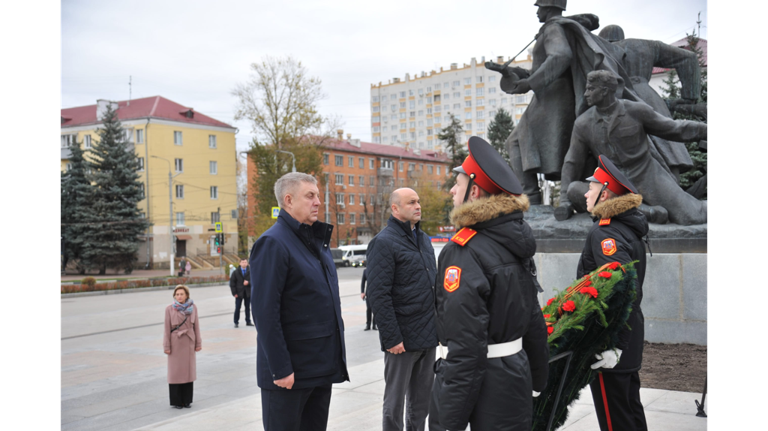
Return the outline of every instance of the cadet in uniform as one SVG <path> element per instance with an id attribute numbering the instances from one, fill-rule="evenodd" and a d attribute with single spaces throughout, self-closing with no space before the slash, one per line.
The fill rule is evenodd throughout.
<path id="1" fill-rule="evenodd" d="M 592 212 L 595 221 L 589 232 L 578 264 L 577 277 L 580 278 L 607 263 L 614 262 L 624 264 L 634 261 L 639 261 L 635 266 L 638 275 L 637 294 L 628 322 L 631 329 L 626 328 L 619 333 L 617 348 L 597 355 L 598 361 L 591 366 L 601 371 L 591 384 L 592 395 L 601 430 L 606 431 L 646 431 L 647 427 L 639 392 L 640 384 L 638 372 L 641 366 L 644 335 L 644 319 L 640 306 L 643 294 L 642 289 L 646 266 L 645 248 L 641 238 L 648 233 L 648 223 L 644 215 L 637 209 L 643 200 L 635 187 L 607 156 L 601 154 L 598 158 L 599 167 L 589 179 L 589 190 L 585 195 L 588 212 Z"/>
<path id="2" fill-rule="evenodd" d="M 454 206 L 450 220 L 460 230 L 445 247 L 440 256 L 435 286 L 437 331 L 440 345 L 429 415 L 430 430 L 465 430 L 469 422 L 472 430 L 530 430 L 532 419 L 532 391 L 541 391 L 546 387 L 548 370 L 548 351 L 546 326 L 537 298 L 537 291 L 532 258 L 537 247 L 530 227 L 523 219 L 523 212 L 529 208 L 528 197 L 523 194 L 520 182 L 500 154 L 481 138 L 471 137 L 468 144 L 469 155 L 461 166 L 453 170 L 458 173 L 456 185 L 451 189 Z"/>

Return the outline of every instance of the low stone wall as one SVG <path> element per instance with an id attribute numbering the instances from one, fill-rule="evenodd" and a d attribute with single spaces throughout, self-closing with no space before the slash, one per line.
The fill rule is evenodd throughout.
<path id="1" fill-rule="evenodd" d="M 690 343 L 700 345 L 707 345 L 707 255 L 703 253 L 654 253 L 653 256 L 648 255 L 646 273 L 643 289 L 643 299 L 641 305 L 645 319 L 645 339 L 650 342 L 669 343 Z M 575 278 L 580 253 L 537 253 L 535 257 L 538 271 L 538 279 L 544 291 L 539 297 L 540 303 L 544 304 L 546 300 L 554 296 L 554 290 L 564 290 Z"/>

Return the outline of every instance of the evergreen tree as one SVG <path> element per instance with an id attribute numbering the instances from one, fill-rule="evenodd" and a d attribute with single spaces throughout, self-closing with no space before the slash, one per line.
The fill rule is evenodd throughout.
<path id="1" fill-rule="evenodd" d="M 698 142 L 690 142 L 685 144 L 689 154 L 693 162 L 693 168 L 686 172 L 680 174 L 680 188 L 687 189 L 692 186 L 707 173 L 707 153 L 701 151 L 698 146 Z M 686 49 L 696 53 L 701 71 L 701 91 L 697 103 L 707 103 L 707 77 L 706 64 L 704 63 L 703 50 L 698 46 L 700 38 L 694 32 L 687 35 L 687 44 Z M 676 72 L 672 69 L 668 74 L 668 78 L 663 81 L 666 87 L 662 88 L 662 92 L 664 99 L 669 100 L 679 99 L 681 95 Z M 691 115 L 687 115 L 676 111 L 672 113 L 674 119 L 679 120 L 689 120 L 702 121 L 702 119 Z M 706 200 L 706 191 L 702 199 Z"/>
<path id="2" fill-rule="evenodd" d="M 437 136 L 438 139 L 445 143 L 446 151 L 452 159 L 449 167 L 449 173 L 456 167 L 461 165 L 469 154 L 465 146 L 464 131 L 461 123 L 453 114 L 449 114 L 450 120 L 450 124 L 441 131 Z M 450 190 L 455 184 L 455 176 L 450 176 L 448 180 L 444 186 L 446 190 Z"/>
<path id="3" fill-rule="evenodd" d="M 123 269 L 130 274 L 137 259 L 139 236 L 146 231 L 148 224 L 138 208 L 138 202 L 144 198 L 142 185 L 139 181 L 138 166 L 138 159 L 132 148 L 128 148 L 125 138 L 125 133 L 117 117 L 117 113 L 109 106 L 103 120 L 103 128 L 98 130 L 99 139 L 94 145 L 91 152 L 91 161 L 85 163 L 92 169 L 91 179 L 94 186 L 92 212 L 84 221 L 88 223 L 83 246 L 82 259 L 87 266 L 99 268 L 99 274 L 104 274 L 107 267 Z"/>
<path id="4" fill-rule="evenodd" d="M 507 163 L 510 164 L 509 155 L 505 143 L 507 139 L 514 129 L 514 123 L 512 118 L 508 112 L 501 107 L 489 125 L 488 134 L 489 142 L 502 156 Z"/>
<path id="5" fill-rule="evenodd" d="M 61 174 L 61 234 L 63 241 L 63 268 L 70 261 L 77 261 L 80 274 L 84 273 L 86 269 L 81 260 L 84 247 L 84 240 L 88 227 L 83 223 L 84 219 L 91 218 L 91 211 L 93 203 L 93 188 L 87 177 L 84 156 L 85 151 L 80 148 L 79 144 L 75 143 L 70 149 L 71 153 L 69 169 Z"/>

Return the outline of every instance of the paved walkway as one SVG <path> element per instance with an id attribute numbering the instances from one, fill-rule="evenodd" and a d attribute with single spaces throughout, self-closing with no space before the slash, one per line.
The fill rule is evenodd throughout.
<path id="1" fill-rule="evenodd" d="M 194 401 L 191 409 L 174 409 L 169 406 L 165 356 L 161 341 L 163 310 L 172 300 L 170 291 L 157 291 L 62 299 L 61 384 L 61 430 L 262 430 L 260 393 L 255 377 L 256 333 L 241 320 L 241 328 L 235 329 L 232 325 L 234 302 L 226 285 L 217 286 L 193 288 L 191 295 L 200 309 L 203 350 L 197 354 L 197 379 L 194 384 Z M 380 430 L 383 389 L 383 359 L 376 331 L 363 331 L 365 307 L 359 296 L 359 279 L 362 269 L 345 268 L 340 270 L 343 318 L 345 322 L 349 369 L 352 381 L 334 386 L 328 430 Z M 642 389 L 641 393 L 650 429 L 682 431 L 706 430 L 707 419 L 696 417 L 695 398 L 700 400 L 701 394 Z M 573 407 L 568 421 L 561 431 L 595 431 L 597 426 L 590 395 L 587 391 Z"/>
<path id="2" fill-rule="evenodd" d="M 130 274 L 126 274 L 122 271 L 116 272 L 109 269 L 105 275 L 89 274 L 82 275 L 69 273 L 66 275 L 61 276 L 61 281 L 66 282 L 76 280 L 81 280 L 86 277 L 93 277 L 99 280 L 132 279 L 143 279 L 155 277 L 162 277 L 170 275 L 170 269 L 157 269 L 153 270 L 135 270 Z M 214 269 L 208 269 L 204 270 L 200 269 L 193 269 L 191 272 L 191 276 L 206 276 L 219 275 L 223 273 L 218 267 Z"/>

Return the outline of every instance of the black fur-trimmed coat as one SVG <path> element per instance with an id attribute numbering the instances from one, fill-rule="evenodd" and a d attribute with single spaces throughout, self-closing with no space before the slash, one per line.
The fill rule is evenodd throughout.
<path id="1" fill-rule="evenodd" d="M 438 359 L 430 416 L 446 429 L 466 429 L 468 422 L 475 429 L 530 430 L 532 413 L 531 391 L 545 389 L 548 375 L 548 351 L 546 326 L 537 298 L 537 291 L 531 271 L 532 259 L 537 248 L 530 227 L 522 218 L 529 205 L 528 198 L 524 195 L 518 197 L 500 194 L 470 202 L 454 209 L 451 215 L 452 222 L 457 228 L 468 227 L 478 232 L 462 246 L 455 242 L 448 243 L 440 254 L 435 288 L 438 339 L 449 351 L 446 359 Z M 511 356 L 487 359 L 487 345 L 505 343 L 519 338 L 523 338 L 523 351 Z"/>
<path id="2" fill-rule="evenodd" d="M 649 231 L 648 223 L 644 215 L 637 209 L 642 202 L 642 196 L 638 194 L 626 194 L 599 203 L 592 211 L 595 221 L 588 234 L 578 265 L 577 278 L 580 278 L 607 263 L 616 262 L 623 264 L 638 260 L 636 266 L 638 283 L 636 287 L 637 295 L 632 307 L 632 311 L 627 322 L 631 329 L 627 328 L 620 332 L 617 348 L 622 350 L 619 364 L 615 368 L 600 370 L 604 372 L 635 372 L 641 367 L 644 335 L 644 319 L 641 307 L 646 261 L 645 246 L 642 239 Z"/>

